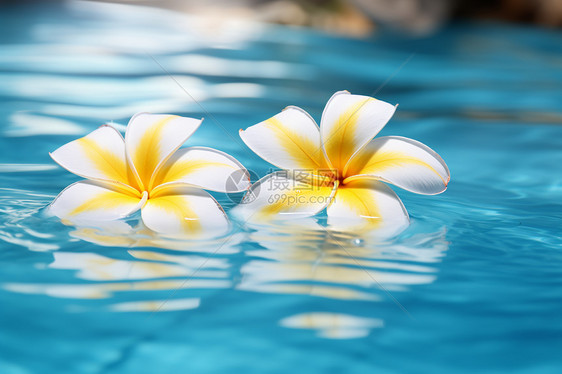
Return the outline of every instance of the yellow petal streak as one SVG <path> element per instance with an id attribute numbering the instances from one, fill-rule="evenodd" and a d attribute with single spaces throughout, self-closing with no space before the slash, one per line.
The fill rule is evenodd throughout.
<path id="1" fill-rule="evenodd" d="M 430 170 L 434 173 L 447 185 L 448 181 L 445 181 L 441 175 L 429 164 L 421 160 L 399 152 L 378 152 L 374 153 L 367 153 L 358 157 L 353 159 L 346 171 L 344 183 L 360 178 L 353 176 L 368 175 L 376 175 L 382 171 L 393 168 L 404 168 L 410 165 L 415 165 L 422 166 Z"/>
<path id="2" fill-rule="evenodd" d="M 291 214 L 291 212 L 297 210 L 303 212 L 298 208 L 309 206 L 312 211 L 319 204 L 328 204 L 334 191 L 334 183 L 330 180 L 320 177 L 310 177 L 298 182 L 294 182 L 295 184 L 289 188 L 285 188 L 278 191 L 271 191 L 271 195 L 269 199 L 269 204 L 261 208 L 259 215 L 265 218 L 280 214 Z"/>
<path id="3" fill-rule="evenodd" d="M 165 195 L 152 198 L 149 199 L 149 203 L 155 208 L 163 211 L 170 215 L 175 216 L 180 223 L 183 232 L 188 233 L 195 233 L 201 231 L 202 227 L 197 214 L 189 206 L 187 200 L 177 195 Z"/>
<path id="4" fill-rule="evenodd" d="M 209 168 L 218 167 L 222 168 L 226 167 L 233 170 L 233 171 L 239 169 L 232 165 L 223 163 L 203 160 L 186 160 L 174 162 L 170 165 L 167 165 L 160 169 L 152 184 L 157 187 L 153 188 L 153 193 L 162 184 L 170 182 L 178 181 L 202 169 Z"/>
<path id="5" fill-rule="evenodd" d="M 110 179 L 116 181 L 127 184 L 128 183 L 126 162 L 113 153 L 99 146 L 94 140 L 84 137 L 77 140 L 77 142 L 88 159 L 93 163 L 96 168 Z"/>
<path id="6" fill-rule="evenodd" d="M 153 174 L 161 162 L 165 161 L 165 157 L 170 155 L 162 155 L 161 144 L 163 137 L 163 132 L 166 124 L 178 116 L 169 116 L 154 124 L 144 133 L 135 149 L 134 153 L 131 157 L 134 165 L 144 186 L 149 187 L 150 181 Z"/>
<path id="7" fill-rule="evenodd" d="M 368 184 L 362 183 L 360 180 L 351 184 L 343 184 L 339 186 L 334 199 L 338 204 L 342 204 L 346 206 L 360 217 L 368 219 L 370 224 L 376 224 L 381 222 L 381 215 L 379 211 L 377 202 L 373 196 L 372 191 L 368 188 Z"/>
<path id="8" fill-rule="evenodd" d="M 68 214 L 69 217 L 87 213 L 90 212 L 102 210 L 111 210 L 120 205 L 130 205 L 131 209 L 141 201 L 141 199 L 118 192 L 108 191 L 96 195 L 85 201 L 70 212 Z"/>
<path id="9" fill-rule="evenodd" d="M 76 141 L 84 154 L 91 162 L 94 166 L 97 169 L 105 175 L 109 181 L 115 181 L 119 183 L 113 185 L 127 194 L 140 197 L 142 195 L 137 191 L 135 180 L 129 178 L 128 166 L 123 158 L 122 158 L 108 150 L 103 148 L 93 140 L 84 136 Z"/>
<path id="10" fill-rule="evenodd" d="M 340 115 L 333 126 L 325 141 L 324 145 L 326 153 L 334 168 L 342 171 L 347 162 L 356 150 L 357 146 L 355 136 L 360 113 L 360 109 L 370 101 L 376 99 L 368 98 L 358 102 L 351 106 Z"/>
<path id="11" fill-rule="evenodd" d="M 299 164 L 301 169 L 327 169 L 328 167 L 326 162 L 320 145 L 289 130 L 282 123 L 279 119 L 273 117 L 265 121 L 265 125 L 271 130 L 276 139 L 291 157 Z"/>

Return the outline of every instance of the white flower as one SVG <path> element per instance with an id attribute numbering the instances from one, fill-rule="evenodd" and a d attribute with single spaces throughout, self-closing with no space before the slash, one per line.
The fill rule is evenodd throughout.
<path id="1" fill-rule="evenodd" d="M 369 97 L 351 94 L 345 90 L 334 94 L 325 107 L 319 127 L 307 112 L 297 107 L 291 106 L 269 119 L 240 132 L 242 139 L 258 156 L 283 170 L 268 175 L 253 185 L 240 207 L 244 215 L 262 218 L 283 215 L 311 216 L 327 208 L 328 221 L 348 224 L 369 222 L 375 225 L 383 223 L 402 224 L 408 222 L 408 215 L 401 201 L 391 189 L 382 182 L 390 183 L 412 192 L 423 194 L 438 194 L 445 190 L 450 179 L 449 171 L 443 160 L 432 150 L 419 142 L 404 137 L 390 136 L 373 139 L 395 113 L 395 107 L 385 102 Z"/>
<path id="2" fill-rule="evenodd" d="M 128 125 L 125 138 L 113 127 L 105 125 L 85 136 L 61 147 L 51 154 L 52 159 L 67 170 L 89 180 L 75 183 L 63 190 L 50 206 L 50 212 L 64 220 L 72 222 L 96 222 L 121 219 L 141 209 L 142 222 L 151 230 L 170 235 L 193 235 L 209 229 L 220 230 L 228 227 L 228 220 L 218 202 L 203 189 L 222 192 L 237 192 L 246 190 L 250 184 L 248 177 L 237 183 L 227 179 L 234 173 L 247 176 L 247 172 L 237 160 L 227 154 L 210 148 L 198 147 L 179 148 L 199 127 L 201 120 L 170 115 L 158 115 L 141 113 L 133 116 Z"/>

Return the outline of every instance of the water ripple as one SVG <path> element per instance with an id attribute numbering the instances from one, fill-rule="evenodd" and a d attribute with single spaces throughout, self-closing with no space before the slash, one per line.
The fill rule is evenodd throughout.
<path id="1" fill-rule="evenodd" d="M 415 40 L 383 34 L 365 41 L 326 36 L 309 30 L 235 22 L 210 25 L 174 12 L 136 6 L 70 1 L 23 9 L 2 9 L 0 61 L 0 155 L 0 350 L 0 372 L 115 373 L 174 372 L 180 367 L 199 372 L 289 372 L 296 367 L 305 372 L 494 372 L 549 373 L 560 367 L 562 267 L 562 193 L 561 164 L 562 134 L 559 89 L 562 83 L 560 32 L 504 25 L 472 24 L 453 26 L 436 36 Z M 76 178 L 52 163 L 47 153 L 109 121 L 122 130 L 135 111 L 172 113 L 206 119 L 189 143 L 210 146 L 229 152 L 260 177 L 271 167 L 232 139 L 239 129 L 260 122 L 289 105 L 302 106 L 319 121 L 323 107 L 332 92 L 344 89 L 400 104 L 396 115 L 380 134 L 416 138 L 436 150 L 447 162 L 453 176 L 447 192 L 438 196 L 421 196 L 397 190 L 413 221 L 409 227 L 397 235 L 335 230 L 322 216 L 307 223 L 250 226 L 233 218 L 233 230 L 224 237 L 185 241 L 155 236 L 138 224 L 138 217 L 98 227 L 69 227 L 43 213 L 45 205 Z M 220 194 L 216 198 L 228 211 L 235 203 Z M 195 102 L 168 76 L 166 69 L 193 98 Z"/>

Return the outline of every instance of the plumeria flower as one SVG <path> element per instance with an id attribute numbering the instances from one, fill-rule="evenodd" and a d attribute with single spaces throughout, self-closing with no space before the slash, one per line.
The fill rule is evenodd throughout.
<path id="1" fill-rule="evenodd" d="M 100 222 L 125 218 L 140 209 L 142 220 L 147 227 L 155 232 L 176 236 L 197 234 L 207 230 L 220 231 L 228 227 L 228 221 L 224 212 L 216 200 L 206 190 L 222 192 L 239 192 L 248 189 L 250 184 L 247 172 L 239 162 L 228 154 L 206 147 L 179 148 L 198 128 L 202 120 L 169 115 L 140 113 L 132 117 L 128 125 L 124 139 L 116 129 L 106 124 L 84 137 L 62 146 L 51 154 L 52 159 L 67 170 L 88 180 L 74 183 L 61 192 L 51 205 L 49 210 L 56 216 L 71 223 Z M 228 178 L 237 174 L 245 178 Z"/>
<path id="2" fill-rule="evenodd" d="M 385 102 L 361 95 L 353 95 L 346 91 L 340 91 L 333 95 L 324 109 L 319 127 L 308 113 L 297 107 L 291 106 L 269 119 L 240 132 L 241 139 L 259 156 L 282 170 L 268 175 L 253 185 L 244 199 L 238 211 L 249 217 L 277 217 L 284 215 L 312 216 L 327 208 L 328 222 L 354 225 L 368 223 L 376 225 L 387 223 L 394 225 L 407 224 L 409 220 L 407 212 L 397 195 L 383 182 L 390 183 L 412 192 L 423 194 L 438 194 L 445 190 L 450 179 L 449 171 L 444 161 L 432 150 L 419 142 L 403 137 L 389 136 L 373 139 L 395 113 L 395 107 Z"/>

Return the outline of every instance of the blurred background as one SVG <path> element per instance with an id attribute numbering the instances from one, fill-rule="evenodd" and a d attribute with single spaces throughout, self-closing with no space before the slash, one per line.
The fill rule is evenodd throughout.
<path id="1" fill-rule="evenodd" d="M 329 32 L 358 36 L 366 36 L 378 27 L 390 27 L 397 30 L 414 34 L 425 34 L 433 32 L 448 23 L 461 19 L 493 19 L 514 22 L 531 23 L 554 28 L 562 26 L 562 3 L 557 0 L 494 0 L 488 1 L 448 0 L 269 0 L 199 1 L 195 0 L 131 1 L 122 0 L 117 2 L 139 4 L 167 8 L 194 14 L 207 14 L 228 12 L 228 17 L 246 17 L 253 20 L 292 25 L 309 26 Z"/>
<path id="2" fill-rule="evenodd" d="M 217 0 L 210 1 L 188 0 L 96 0 L 101 2 L 131 4 L 169 9 L 185 13 L 210 17 L 216 20 L 222 18 L 236 18 L 273 23 L 313 27 L 327 32 L 355 36 L 366 36 L 382 26 L 413 34 L 427 34 L 435 31 L 449 23 L 464 19 L 493 20 L 522 23 L 535 24 L 551 28 L 558 28 L 562 26 L 562 3 L 558 0 L 477 0 L 473 1 L 465 0 L 318 0 Z M 1 3 L 14 6 L 30 6 L 34 3 L 38 4 L 53 1 L 5 0 Z M 73 0 L 58 0 L 62 2 L 68 2 Z"/>

